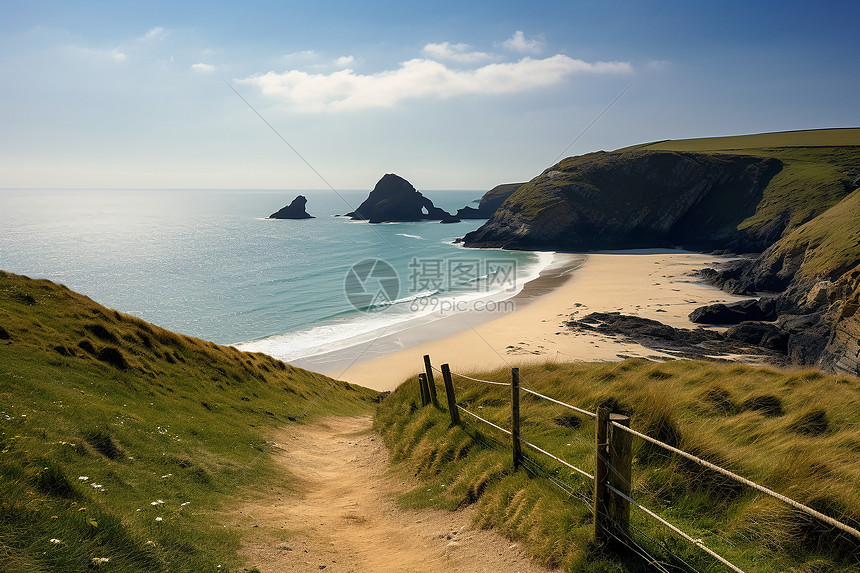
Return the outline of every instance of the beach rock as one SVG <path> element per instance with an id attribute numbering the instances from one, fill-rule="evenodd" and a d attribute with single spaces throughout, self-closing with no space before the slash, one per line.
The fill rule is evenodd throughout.
<path id="1" fill-rule="evenodd" d="M 286 206 L 269 216 L 270 219 L 302 219 L 315 218 L 306 212 L 307 199 L 303 195 L 299 195 L 287 206 Z"/>
<path id="2" fill-rule="evenodd" d="M 737 324 L 747 321 L 768 321 L 775 320 L 774 305 L 770 300 L 765 302 L 768 312 L 758 300 L 748 300 L 728 305 L 720 303 L 697 308 L 689 314 L 690 321 L 697 324 Z"/>
<path id="3" fill-rule="evenodd" d="M 787 352 L 787 346 L 789 335 L 784 331 L 770 323 L 764 322 L 751 322 L 741 322 L 741 323 L 728 329 L 725 334 L 725 340 L 742 344 L 765 348 L 783 353 Z"/>
<path id="4" fill-rule="evenodd" d="M 645 340 L 658 341 L 683 346 L 693 346 L 706 342 L 719 340 L 723 337 L 720 333 L 703 329 L 680 329 L 669 326 L 655 320 L 622 314 L 617 312 L 599 312 L 590 314 L 579 320 L 573 320 L 566 322 L 567 326 L 583 330 L 591 330 L 609 334 L 618 334 L 639 342 Z"/>
<path id="5" fill-rule="evenodd" d="M 460 222 L 457 218 L 442 209 L 434 206 L 431 200 L 422 195 L 406 180 L 394 174 L 386 174 L 377 183 L 366 200 L 360 204 L 356 210 L 346 215 L 355 220 L 365 220 L 371 223 L 394 222 L 404 222 L 426 220 L 436 220 L 447 223 Z"/>
<path id="6" fill-rule="evenodd" d="M 744 322 L 729 329 L 725 334 L 701 328 L 693 329 L 674 328 L 654 320 L 611 312 L 613 313 L 593 313 L 579 320 L 572 319 L 564 324 L 573 330 L 598 332 L 605 335 L 618 335 L 627 340 L 641 344 L 646 347 L 690 358 L 710 358 L 732 354 L 753 354 L 761 356 L 776 365 L 785 364 L 789 336 L 787 332 L 774 324 L 763 322 Z"/>

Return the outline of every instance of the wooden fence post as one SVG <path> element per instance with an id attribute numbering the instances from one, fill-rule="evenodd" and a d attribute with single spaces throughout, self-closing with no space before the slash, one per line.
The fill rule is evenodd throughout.
<path id="1" fill-rule="evenodd" d="M 599 407 L 597 412 L 596 425 L 596 452 L 594 486 L 594 529 L 595 541 L 599 544 L 605 544 L 611 538 L 609 534 L 611 526 L 609 522 L 608 501 L 607 495 L 608 491 L 605 485 L 609 471 L 609 453 L 608 434 L 610 414 L 611 410 L 605 407 Z"/>
<path id="2" fill-rule="evenodd" d="M 429 398 L 435 408 L 439 408 L 433 372 L 429 354 L 423 356 L 424 361 L 427 385 L 429 392 Z"/>
<path id="3" fill-rule="evenodd" d="M 511 419 L 511 427 L 512 449 L 513 463 L 514 469 L 518 469 L 521 459 L 520 428 L 520 415 L 519 392 L 519 372 L 518 368 L 512 368 L 511 397 L 512 414 Z"/>
<path id="4" fill-rule="evenodd" d="M 446 363 L 441 366 L 444 384 L 446 392 L 448 406 L 452 425 L 460 425 L 459 411 L 456 402 L 454 390 L 449 365 Z"/>
<path id="5" fill-rule="evenodd" d="M 420 373 L 418 377 L 419 385 L 422 407 L 427 405 L 429 402 L 428 390 L 427 387 L 426 374 Z"/>
<path id="6" fill-rule="evenodd" d="M 609 457 L 611 466 L 609 472 L 608 481 L 615 488 L 629 497 L 631 492 L 632 462 L 632 437 L 630 433 L 613 426 L 612 421 L 629 428 L 631 423 L 629 417 L 619 414 L 611 414 L 609 418 Z M 630 517 L 630 503 L 624 498 L 610 490 L 608 500 L 609 519 L 616 531 L 626 535 L 629 529 Z"/>

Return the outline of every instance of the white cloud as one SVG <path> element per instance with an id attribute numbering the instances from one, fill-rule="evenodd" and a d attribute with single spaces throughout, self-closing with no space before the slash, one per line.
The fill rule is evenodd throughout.
<path id="1" fill-rule="evenodd" d="M 153 40 L 163 36 L 165 32 L 164 27 L 160 26 L 150 28 L 144 36 L 139 39 L 143 41 Z"/>
<path id="2" fill-rule="evenodd" d="M 457 70 L 448 68 L 445 64 L 427 59 L 413 59 L 402 63 L 398 68 L 369 75 L 357 74 L 351 69 L 315 74 L 294 70 L 281 73 L 271 72 L 237 81 L 259 88 L 263 94 L 281 101 L 289 107 L 302 111 L 347 111 L 363 109 L 391 107 L 406 99 L 426 98 L 443 99 L 469 94 L 500 94 L 520 92 L 552 86 L 575 74 L 626 74 L 633 70 L 628 62 L 587 62 L 560 54 L 544 59 L 524 58 L 516 62 L 488 64 L 472 70 Z"/>
<path id="3" fill-rule="evenodd" d="M 493 59 L 493 56 L 485 52 L 471 51 L 471 46 L 465 43 L 451 44 L 447 42 L 441 43 L 430 43 L 424 46 L 422 53 L 430 59 L 441 61 L 450 61 L 463 64 L 471 64 L 483 62 Z"/>
<path id="4" fill-rule="evenodd" d="M 213 73 L 215 70 L 215 66 L 210 64 L 202 63 L 195 63 L 189 67 L 195 72 L 204 74 Z"/>
<path id="5" fill-rule="evenodd" d="M 355 58 L 351 55 L 347 56 L 341 56 L 335 60 L 334 65 L 339 68 L 347 68 L 352 67 L 355 63 Z"/>
<path id="6" fill-rule="evenodd" d="M 502 43 L 502 46 L 506 49 L 518 53 L 524 53 L 537 54 L 541 52 L 544 46 L 544 42 L 540 40 L 534 39 L 530 40 L 525 38 L 524 33 L 518 29 L 512 37 Z"/>

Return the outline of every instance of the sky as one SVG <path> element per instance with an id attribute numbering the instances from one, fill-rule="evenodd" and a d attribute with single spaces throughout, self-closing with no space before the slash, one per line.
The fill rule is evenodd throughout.
<path id="1" fill-rule="evenodd" d="M 149 2 L 0 1 L 0 188 L 112 188 L 369 189 L 386 173 L 399 173 L 419 189 L 486 190 L 500 183 L 528 181 L 560 158 L 658 140 L 860 125 L 860 52 L 856 40 L 860 9 L 858 2 L 616 1 L 339 1 Z"/>

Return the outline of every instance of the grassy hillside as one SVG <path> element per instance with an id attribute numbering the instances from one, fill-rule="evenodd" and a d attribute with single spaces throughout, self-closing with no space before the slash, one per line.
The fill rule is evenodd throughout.
<path id="1" fill-rule="evenodd" d="M 599 403 L 613 403 L 616 410 L 632 415 L 632 427 L 712 461 L 858 527 L 860 511 L 860 378 L 827 376 L 815 371 L 778 371 L 735 364 L 688 361 L 653 362 L 632 360 L 609 364 L 548 364 L 521 368 L 521 385 L 593 411 Z M 375 424 L 392 450 L 393 463 L 420 476 L 424 483 L 402 499 L 408 505 L 454 508 L 476 502 L 478 524 L 495 527 L 525 544 L 535 557 L 574 571 L 648 571 L 640 557 L 607 554 L 592 546 L 591 482 L 524 447 L 525 455 L 538 462 L 514 473 L 506 436 L 467 420 L 465 428 L 450 428 L 447 412 L 419 407 L 416 382 L 410 379 L 381 404 Z M 633 496 L 748 572 L 855 572 L 860 564 L 860 545 L 782 504 L 656 448 L 634 440 Z M 522 399 L 522 437 L 593 474 L 594 444 L 593 420 L 526 395 Z M 728 570 L 633 508 L 632 521 L 635 541 L 673 571 L 687 571 L 670 556 L 673 552 L 700 572 Z M 458 403 L 505 427 L 509 427 L 510 388 L 474 383 L 455 377 Z M 509 381 L 510 370 L 476 374 L 488 380 Z"/>
<path id="2" fill-rule="evenodd" d="M 771 247 L 763 256 L 762 264 L 769 264 L 780 258 L 798 258 L 798 266 L 789 270 L 805 278 L 821 278 L 836 279 L 841 274 L 860 263 L 860 194 L 860 188 L 826 212 L 792 231 Z"/>
<path id="3" fill-rule="evenodd" d="M 85 571 L 102 563 L 109 571 L 225 571 L 237 568 L 238 534 L 221 526 L 218 511 L 228 511 L 235 495 L 258 490 L 277 478 L 264 452 L 279 429 L 321 414 L 368 412 L 376 393 L 286 365 L 262 354 L 251 354 L 174 333 L 106 308 L 57 284 L 0 272 L 0 571 Z"/>

